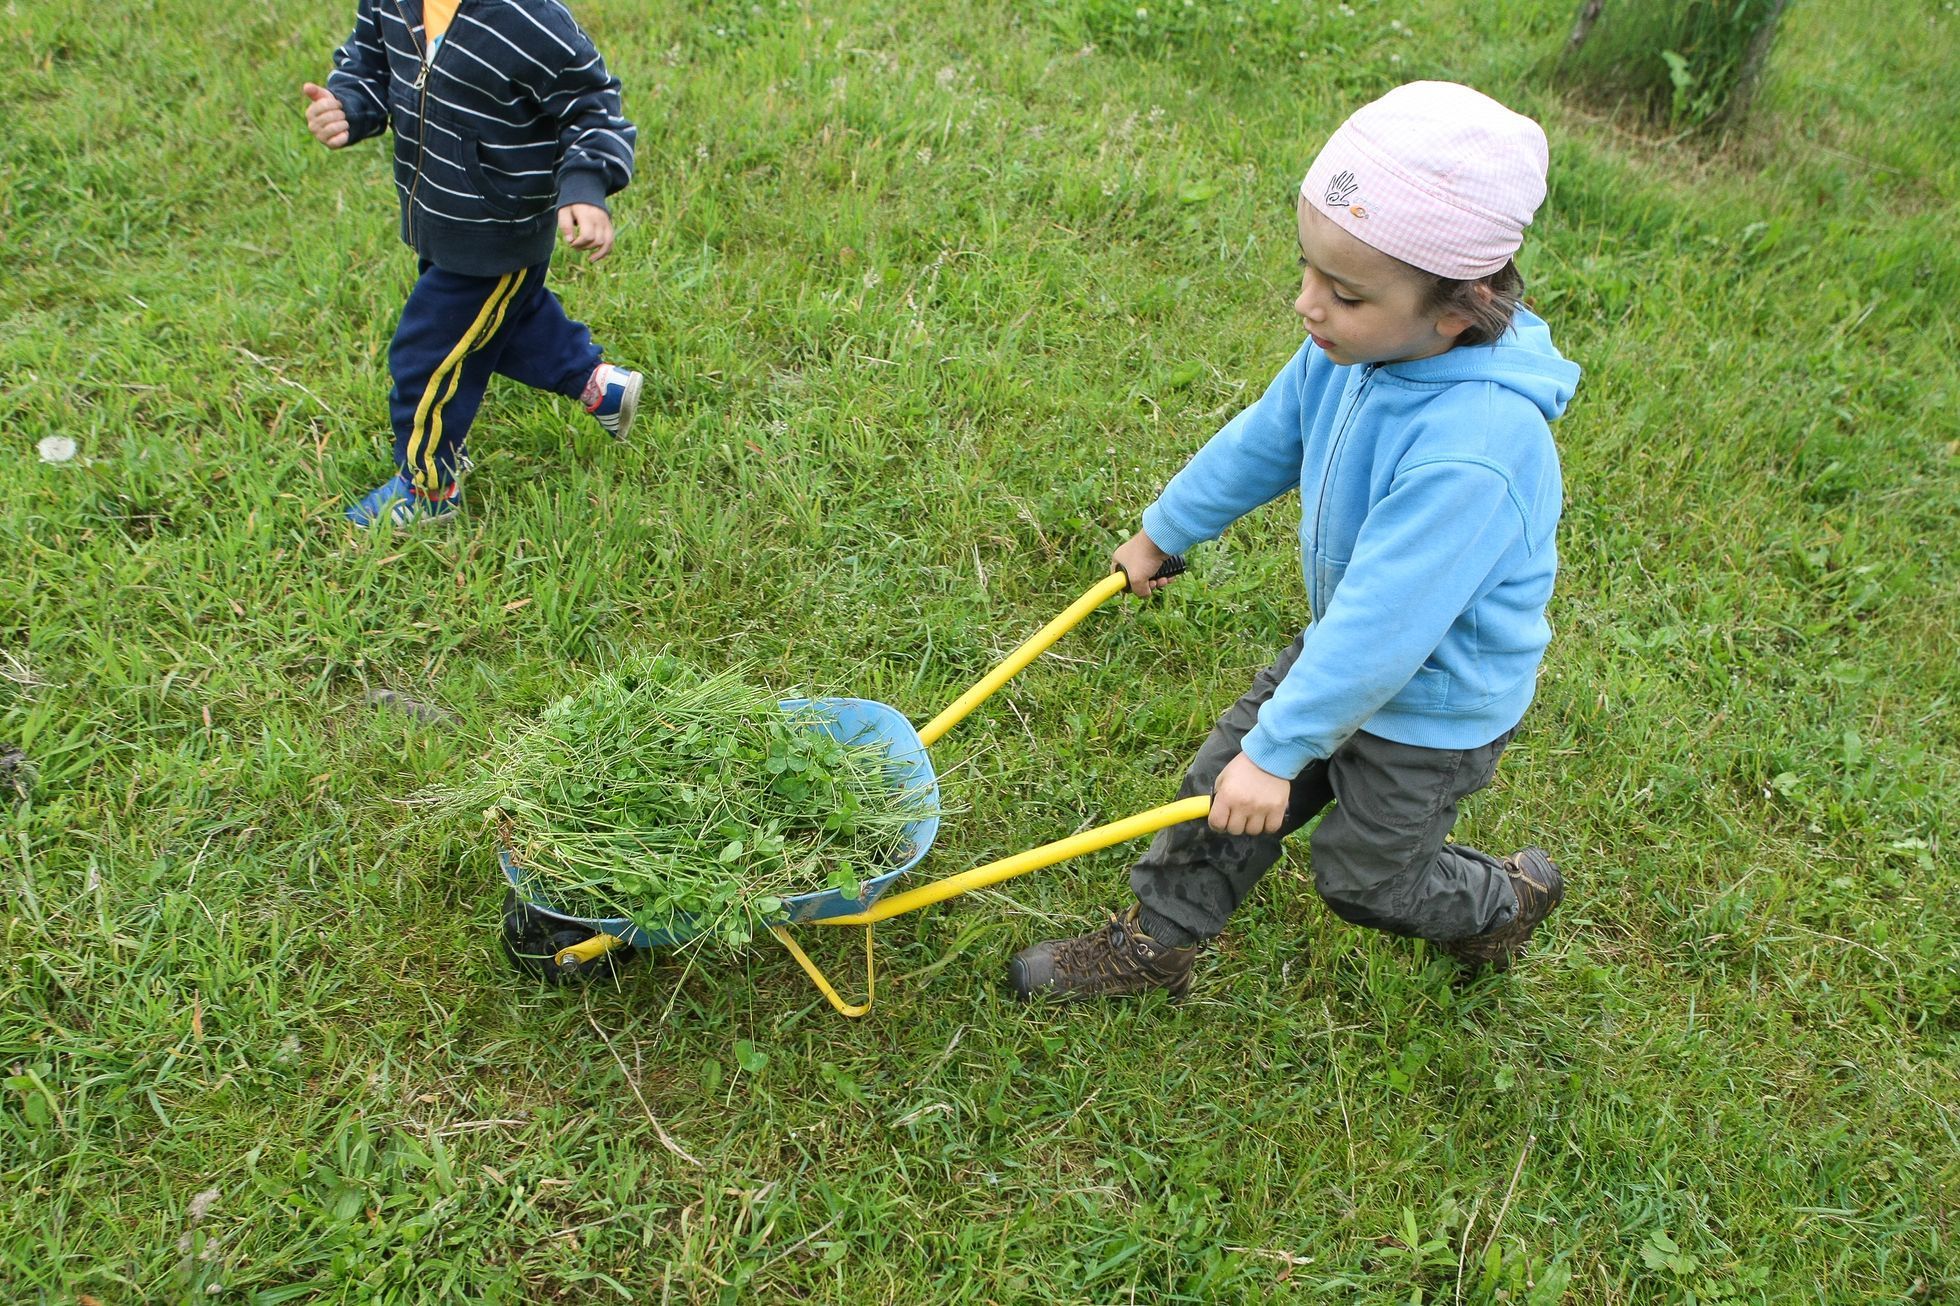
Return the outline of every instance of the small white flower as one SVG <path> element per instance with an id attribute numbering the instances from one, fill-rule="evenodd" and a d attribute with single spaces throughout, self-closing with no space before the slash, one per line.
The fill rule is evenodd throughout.
<path id="1" fill-rule="evenodd" d="M 1401 61 L 1401 56 L 1398 54 L 1391 54 L 1389 57 L 1389 62 L 1393 64 L 1399 64 Z"/>
<path id="2" fill-rule="evenodd" d="M 953 84 L 957 77 L 957 72 L 952 66 L 941 67 L 935 78 L 937 84 L 942 90 L 950 88 Z"/>
<path id="3" fill-rule="evenodd" d="M 75 458 L 78 448 L 76 441 L 67 436 L 47 436 L 39 442 L 37 448 L 40 459 L 46 463 L 63 463 L 71 461 Z"/>
<path id="4" fill-rule="evenodd" d="M 932 162 L 933 156 L 933 152 L 930 146 L 923 146 L 917 152 L 916 156 L 920 165 L 928 165 Z"/>

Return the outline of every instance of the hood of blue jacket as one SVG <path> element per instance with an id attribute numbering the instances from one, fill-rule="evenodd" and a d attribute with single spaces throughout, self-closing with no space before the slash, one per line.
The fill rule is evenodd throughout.
<path id="1" fill-rule="evenodd" d="M 1430 358 L 1382 365 L 1382 370 L 1412 381 L 1442 383 L 1492 381 L 1531 400 L 1548 424 L 1563 415 L 1575 392 L 1582 369 L 1562 356 L 1552 342 L 1547 323 L 1522 307 L 1515 315 L 1511 328 L 1490 345 L 1460 347 Z"/>

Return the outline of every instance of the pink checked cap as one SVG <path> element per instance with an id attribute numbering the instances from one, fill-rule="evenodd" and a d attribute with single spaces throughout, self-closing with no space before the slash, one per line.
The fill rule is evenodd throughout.
<path id="1" fill-rule="evenodd" d="M 1355 237 L 1378 250 L 1435 275 L 1460 280 L 1478 279 L 1500 270 L 1522 244 L 1523 232 L 1546 195 L 1548 141 L 1538 124 L 1465 85 L 1441 82 L 1416 82 L 1403 85 L 1356 111 L 1329 139 L 1302 182 L 1301 198 Z"/>

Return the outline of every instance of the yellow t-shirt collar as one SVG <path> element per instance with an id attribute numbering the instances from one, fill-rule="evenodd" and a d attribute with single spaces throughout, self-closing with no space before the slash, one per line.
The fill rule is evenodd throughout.
<path id="1" fill-rule="evenodd" d="M 425 37 L 431 45 L 444 37 L 456 13 L 460 0 L 424 0 L 423 11 Z"/>

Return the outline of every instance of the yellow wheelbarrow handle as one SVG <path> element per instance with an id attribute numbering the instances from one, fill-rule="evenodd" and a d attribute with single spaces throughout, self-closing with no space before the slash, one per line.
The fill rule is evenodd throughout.
<path id="1" fill-rule="evenodd" d="M 918 731 L 921 742 L 929 747 L 1091 612 L 1129 585 L 1123 572 L 1114 572 L 1083 595 L 1000 662 L 989 673 Z"/>
<path id="2" fill-rule="evenodd" d="M 920 742 L 929 747 L 986 699 L 1094 610 L 1130 586 L 1128 574 L 1119 568 L 1094 585 L 1065 610 L 1025 641 L 954 702 L 944 709 L 919 731 Z M 1169 578 L 1183 573 L 1186 565 L 1182 557 L 1171 557 L 1158 571 L 1155 578 Z"/>
<path id="3" fill-rule="evenodd" d="M 872 926 L 876 923 L 1043 868 L 1178 824 L 1208 817 L 1212 800 L 1207 794 L 1169 803 L 885 898 L 864 912 L 818 919 L 807 923 L 822 926 L 862 925 L 865 929 L 866 997 L 862 1004 L 848 1004 L 781 925 L 769 927 L 836 1010 L 848 1017 L 862 1016 L 870 1009 L 875 995 L 872 954 Z"/>

